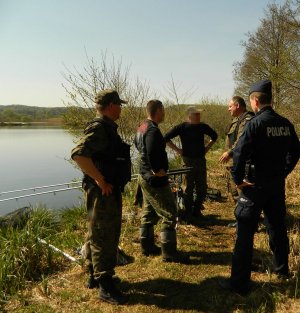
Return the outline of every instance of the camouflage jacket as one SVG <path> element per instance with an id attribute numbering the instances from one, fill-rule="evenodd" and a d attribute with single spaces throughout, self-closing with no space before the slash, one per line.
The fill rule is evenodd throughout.
<path id="1" fill-rule="evenodd" d="M 131 173 L 130 146 L 124 142 L 122 140 L 117 131 L 117 124 L 105 116 L 93 119 L 87 126 L 84 131 L 84 135 L 78 143 L 76 147 L 72 150 L 71 155 L 72 158 L 77 155 L 91 158 L 94 164 L 105 178 L 106 182 L 120 186 L 122 190 L 126 183 L 130 181 Z M 93 179 L 86 175 L 84 175 L 84 182 L 86 181 L 93 182 Z"/>
<path id="2" fill-rule="evenodd" d="M 255 113 L 247 111 L 240 115 L 240 116 L 233 119 L 228 131 L 226 139 L 226 147 L 228 152 L 231 157 L 233 156 L 233 150 L 237 143 L 244 129 L 244 128 L 248 121 L 250 121 L 254 114 Z"/>

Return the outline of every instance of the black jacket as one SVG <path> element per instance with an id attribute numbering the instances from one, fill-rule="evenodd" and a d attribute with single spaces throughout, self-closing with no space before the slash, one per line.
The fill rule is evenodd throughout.
<path id="1" fill-rule="evenodd" d="M 117 131 L 117 124 L 105 116 L 93 119 L 92 121 L 88 123 L 84 131 L 84 135 L 71 153 L 72 158 L 76 155 L 84 156 L 91 158 L 94 164 L 101 172 L 107 182 L 120 187 L 123 188 L 130 179 L 131 175 L 130 146 L 123 142 Z M 88 175 L 84 174 L 84 181 L 95 182 Z"/>
<path id="2" fill-rule="evenodd" d="M 265 183 L 277 181 L 284 179 L 294 168 L 299 160 L 300 150 L 299 140 L 293 125 L 285 118 L 276 113 L 269 105 L 259 111 L 247 124 L 242 135 L 233 152 L 233 157 L 234 165 L 232 171 L 233 179 L 237 185 L 241 184 L 245 176 L 245 168 L 247 159 L 252 164 L 255 172 L 254 183 Z"/>
<path id="3" fill-rule="evenodd" d="M 161 132 L 156 123 L 148 119 L 147 118 L 138 128 L 137 133 L 135 139 L 135 145 L 138 150 L 140 154 L 140 167 L 139 172 L 148 183 L 154 186 L 162 186 L 167 184 L 168 180 L 167 176 L 161 177 L 153 176 L 153 172 L 155 173 L 162 169 L 164 169 L 167 173 L 168 167 L 168 160 L 166 150 L 166 144 Z"/>

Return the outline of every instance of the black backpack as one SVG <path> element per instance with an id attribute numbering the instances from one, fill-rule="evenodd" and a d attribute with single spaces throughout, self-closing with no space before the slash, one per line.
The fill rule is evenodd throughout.
<path id="1" fill-rule="evenodd" d="M 96 166 L 101 172 L 109 183 L 111 183 L 120 187 L 122 192 L 126 184 L 131 181 L 131 176 L 132 164 L 130 154 L 130 145 L 124 142 L 118 134 L 113 133 L 110 126 L 104 121 L 100 118 L 94 118 L 89 124 L 84 133 L 87 134 L 92 131 L 93 131 L 99 127 L 104 127 L 110 139 L 114 141 L 115 145 L 115 149 L 114 155 L 110 155 L 109 157 L 100 156 L 96 156 L 94 161 Z"/>

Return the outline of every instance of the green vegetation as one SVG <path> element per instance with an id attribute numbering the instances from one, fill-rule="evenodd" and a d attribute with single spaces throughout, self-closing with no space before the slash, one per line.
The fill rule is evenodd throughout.
<path id="1" fill-rule="evenodd" d="M 234 64 L 234 76 L 236 84 L 236 92 L 241 95 L 248 96 L 249 86 L 254 82 L 261 79 L 271 79 L 273 84 L 273 103 L 276 108 L 287 106 L 291 106 L 295 108 L 299 107 L 300 95 L 299 97 L 300 79 L 300 1 L 287 0 L 282 4 L 270 3 L 266 8 L 264 16 L 260 21 L 259 27 L 253 32 L 247 34 L 247 40 L 242 43 L 244 54 L 242 60 Z"/>
<path id="2" fill-rule="evenodd" d="M 0 266 L 1 270 L 0 275 L 0 299 L 5 302 L 11 295 L 15 294 L 19 291 L 25 290 L 32 282 L 44 280 L 47 275 L 62 268 L 65 260 L 53 255 L 53 251 L 46 245 L 40 242 L 39 239 L 44 239 L 55 245 L 61 243 L 62 237 L 65 245 L 72 245 L 76 239 L 70 232 L 66 238 L 65 231 L 75 228 L 71 225 L 74 221 L 71 218 L 66 220 L 67 211 L 59 215 L 45 209 L 39 209 L 33 212 L 25 227 L 1 227 L 0 236 Z M 73 210 L 72 215 L 75 218 L 77 210 Z"/>
<path id="3" fill-rule="evenodd" d="M 120 245 L 125 252 L 136 259 L 133 263 L 117 268 L 117 273 L 122 280 L 121 288 L 130 293 L 130 303 L 125 306 L 115 307 L 97 300 L 97 291 L 84 288 L 87 275 L 82 262 L 72 263 L 38 239 L 42 239 L 75 257 L 75 252 L 83 243 L 86 230 L 86 211 L 82 208 L 74 208 L 56 213 L 43 209 L 35 210 L 25 226 L 19 228 L 5 227 L 0 228 L 0 309 L 4 312 L 50 312 L 128 312 L 133 313 L 152 312 L 267 313 L 300 312 L 300 261 L 299 257 L 300 251 L 300 175 L 299 167 L 287 178 L 287 220 L 291 246 L 290 263 L 292 278 L 288 281 L 280 281 L 271 272 L 272 257 L 268 244 L 266 231 L 261 227 L 255 238 L 254 269 L 252 276 L 257 288 L 246 298 L 221 290 L 217 282 L 220 277 L 229 276 L 232 250 L 236 231 L 226 225 L 233 220 L 233 202 L 229 199 L 225 188 L 224 169 L 218 162 L 230 118 L 225 102 L 203 99 L 196 104 L 204 110 L 201 119 L 217 131 L 220 140 L 207 155 L 209 187 L 220 189 L 225 200 L 221 202 L 206 201 L 204 214 L 209 218 L 196 225 L 178 225 L 178 244 L 180 249 L 190 253 L 192 260 L 192 265 L 168 264 L 162 263 L 160 257 L 147 258 L 141 255 L 138 240 L 141 209 L 132 205 L 135 189 L 134 181 L 128 185 L 123 199 L 124 215 Z M 103 53 L 99 66 L 93 58 L 87 59 L 87 66 L 80 72 L 67 70 L 64 87 L 69 100 L 65 108 L 43 108 L 19 106 L 0 106 L 0 122 L 21 122 L 42 121 L 64 116 L 64 122 L 73 134 L 79 135 L 87 121 L 94 117 L 95 112 L 93 100 L 98 89 L 115 88 L 130 103 L 122 109 L 119 131 L 125 140 L 132 142 L 138 122 L 145 118 L 145 104 L 151 98 L 156 97 L 147 84 L 136 77 L 132 78 L 128 67 L 124 67 L 121 61 L 109 61 Z M 275 100 L 277 109 L 291 120 L 300 132 L 299 93 L 292 91 L 299 89 L 299 53 L 294 55 L 299 49 L 299 18 L 291 11 L 285 11 L 286 4 L 282 10 L 271 4 L 267 15 L 256 33 L 250 34 L 243 61 L 236 64 L 235 71 L 239 94 L 246 94 L 250 83 L 266 76 L 275 82 Z M 176 101 L 169 101 L 161 98 L 166 106 L 166 120 L 161 126 L 163 132 L 185 120 L 186 105 L 182 105 L 172 79 L 171 95 Z M 181 160 L 173 157 L 171 166 L 176 168 Z M 276 26 L 278 21 L 284 24 L 274 30 L 263 26 Z M 260 52 L 271 54 L 263 55 L 252 49 L 254 41 Z M 278 34 L 283 34 L 283 38 L 289 41 L 289 45 L 279 39 Z M 266 43 L 256 42 L 258 38 L 267 39 Z M 261 64 L 262 59 L 269 61 Z M 288 22 L 293 27 L 286 27 Z"/>
<path id="4" fill-rule="evenodd" d="M 0 124 L 3 122 L 9 123 L 10 122 L 22 122 L 26 123 L 35 122 L 44 122 L 48 121 L 57 122 L 62 119 L 62 116 L 66 113 L 66 108 L 62 107 L 55 107 L 51 108 L 19 105 L 0 105 Z"/>
<path id="5" fill-rule="evenodd" d="M 299 312 L 300 244 L 299 205 L 300 176 L 299 166 L 287 179 L 287 203 L 288 215 L 287 219 L 291 246 L 290 265 L 293 278 L 289 281 L 281 281 L 270 271 L 272 259 L 265 229 L 261 226 L 255 237 L 255 250 L 253 264 L 256 268 L 251 275 L 257 287 L 249 296 L 244 297 L 224 291 L 218 285 L 218 278 L 228 277 L 230 273 L 231 256 L 235 235 L 235 229 L 226 227 L 228 223 L 233 221 L 233 202 L 228 198 L 223 175 L 225 171 L 218 161 L 221 150 L 216 150 L 208 152 L 208 181 L 209 187 L 220 189 L 224 198 L 222 202 L 206 201 L 204 214 L 209 218 L 196 225 L 178 225 L 178 245 L 181 250 L 191 253 L 192 265 L 170 264 L 162 263 L 160 257 L 145 257 L 141 255 L 138 240 L 141 209 L 132 205 L 135 188 L 135 182 L 129 184 L 124 195 L 124 214 L 120 245 L 125 252 L 136 259 L 133 263 L 115 268 L 117 275 L 122 279 L 120 288 L 130 293 L 130 303 L 125 306 L 114 307 L 97 299 L 98 290 L 89 290 L 84 287 L 87 276 L 85 268 L 79 263 L 73 263 L 37 240 L 38 236 L 71 255 L 76 256 L 75 250 L 83 244 L 86 227 L 86 213 L 84 209 L 74 208 L 55 214 L 45 210 L 37 210 L 23 229 L 1 229 L 0 252 L 0 287 L 3 312 L 105 312 L 201 312 L 222 313 L 226 312 L 267 313 Z M 160 225 L 156 230 L 158 234 Z"/>

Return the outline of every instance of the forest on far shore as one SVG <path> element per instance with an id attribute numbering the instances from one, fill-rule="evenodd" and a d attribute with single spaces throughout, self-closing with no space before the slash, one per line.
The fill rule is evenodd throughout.
<path id="1" fill-rule="evenodd" d="M 0 105 L 0 123 L 4 123 L 4 122 L 8 123 L 21 122 L 27 123 L 34 122 L 43 122 L 51 120 L 62 121 L 62 117 L 66 112 L 66 107 L 39 107 L 35 106 L 17 105 L 13 104 L 11 105 Z"/>

